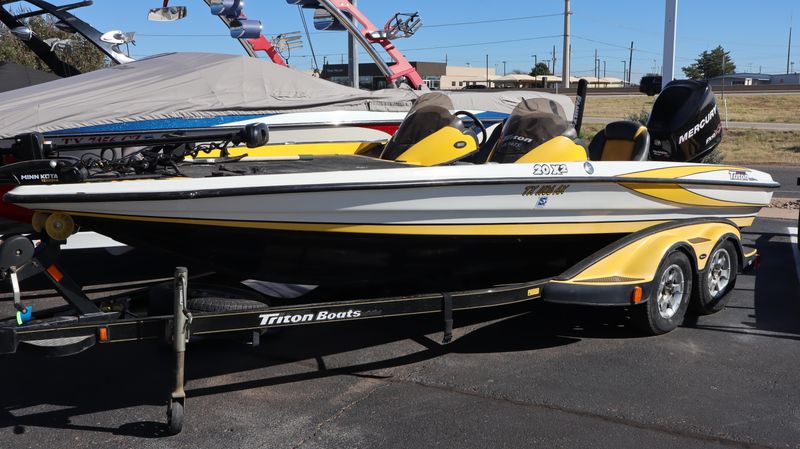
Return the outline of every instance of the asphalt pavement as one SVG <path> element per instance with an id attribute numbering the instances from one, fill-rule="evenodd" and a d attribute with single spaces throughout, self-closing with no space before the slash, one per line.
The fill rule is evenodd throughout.
<path id="1" fill-rule="evenodd" d="M 800 166 L 778 165 L 759 165 L 747 164 L 747 167 L 756 169 L 770 174 L 774 180 L 780 183 L 781 187 L 774 191 L 773 197 L 788 198 L 800 198 L 800 185 L 798 185 L 798 178 L 800 178 Z"/>
<path id="2" fill-rule="evenodd" d="M 759 219 L 744 237 L 755 242 L 764 259 L 759 271 L 740 276 L 729 307 L 716 315 L 687 318 L 683 326 L 664 336 L 642 338 L 627 327 L 625 315 L 611 310 L 557 306 L 542 303 L 456 315 L 455 341 L 442 346 L 439 318 L 380 320 L 294 328 L 263 338 L 260 348 L 216 340 L 192 341 L 187 352 L 187 416 L 184 431 L 178 436 L 164 437 L 165 399 L 169 390 L 170 354 L 154 344 L 121 344 L 96 347 L 77 356 L 48 360 L 27 354 L 0 356 L 2 395 L 0 411 L 0 448 L 74 448 L 93 447 L 180 448 L 486 447 L 599 448 L 797 448 L 800 441 L 800 287 L 788 229 L 797 222 Z"/>

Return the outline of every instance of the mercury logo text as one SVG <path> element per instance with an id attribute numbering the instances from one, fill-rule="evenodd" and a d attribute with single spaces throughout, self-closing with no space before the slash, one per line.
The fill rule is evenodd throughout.
<path id="1" fill-rule="evenodd" d="M 687 140 L 692 137 L 697 133 L 708 125 L 717 113 L 717 108 L 718 107 L 714 106 L 707 116 L 698 123 L 693 127 L 679 137 L 678 144 L 683 144 Z"/>

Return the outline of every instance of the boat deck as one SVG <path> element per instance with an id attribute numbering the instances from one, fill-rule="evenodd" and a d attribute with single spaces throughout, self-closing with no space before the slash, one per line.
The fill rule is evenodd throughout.
<path id="1" fill-rule="evenodd" d="M 271 160 L 245 159 L 237 161 L 210 163 L 206 164 L 201 162 L 187 162 L 179 165 L 181 172 L 186 176 L 195 178 L 222 176 L 283 174 L 379 169 L 414 167 L 406 164 L 363 156 L 347 155 L 329 155 L 313 156 L 309 155 L 297 160 Z"/>

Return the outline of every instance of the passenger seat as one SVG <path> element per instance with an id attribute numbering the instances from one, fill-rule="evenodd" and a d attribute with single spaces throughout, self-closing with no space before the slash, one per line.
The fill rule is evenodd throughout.
<path id="1" fill-rule="evenodd" d="M 593 138 L 589 146 L 589 154 L 590 160 L 597 161 L 643 161 L 648 159 L 650 143 L 650 137 L 646 127 L 637 122 L 629 121 L 618 121 L 610 123 Z"/>

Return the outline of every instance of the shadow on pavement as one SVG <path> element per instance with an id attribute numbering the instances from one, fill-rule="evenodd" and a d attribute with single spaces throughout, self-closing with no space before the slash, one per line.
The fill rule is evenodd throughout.
<path id="1" fill-rule="evenodd" d="M 186 360 L 187 394 L 189 398 L 297 382 L 334 376 L 385 377 L 370 372 L 423 362 L 450 353 L 483 353 L 533 351 L 572 344 L 583 338 L 631 338 L 637 335 L 625 326 L 625 316 L 613 311 L 560 306 L 537 303 L 456 314 L 456 339 L 448 345 L 440 345 L 442 323 L 440 317 L 396 318 L 364 322 L 336 323 L 287 329 L 275 335 L 264 336 L 260 347 L 255 348 L 241 343 L 224 340 L 198 340 L 189 345 Z M 0 428 L 13 427 L 15 434 L 25 434 L 27 426 L 94 431 L 156 439 L 167 434 L 164 424 L 150 421 L 126 423 L 117 428 L 72 424 L 73 417 L 145 405 L 164 406 L 171 385 L 172 353 L 159 344 L 121 344 L 97 346 L 84 353 L 65 358 L 44 358 L 24 353 L 0 357 L 0 383 L 22 387 L 6 389 L 0 411 Z M 272 367 L 298 361 L 312 361 L 308 371 L 227 384 L 193 387 L 191 381 L 228 374 Z M 327 368 L 324 357 L 406 340 L 402 355 L 341 367 Z M 495 320 L 477 327 L 464 329 L 467 325 Z"/>
<path id="2" fill-rule="evenodd" d="M 760 233 L 754 242 L 761 256 L 761 266 L 754 272 L 755 278 L 754 288 L 750 289 L 742 286 L 736 286 L 735 291 L 751 291 L 754 299 L 753 307 L 739 305 L 727 306 L 734 309 L 750 309 L 753 321 L 742 321 L 740 326 L 699 325 L 696 317 L 688 316 L 684 321 L 683 326 L 711 331 L 755 335 L 772 338 L 794 340 L 800 341 L 800 286 L 796 274 L 791 244 L 788 233 Z"/>
<path id="3" fill-rule="evenodd" d="M 763 256 L 755 284 L 755 323 L 752 323 L 756 329 L 783 333 L 794 334 L 800 336 L 800 287 L 794 266 L 795 262 L 788 233 L 764 233 L 756 241 L 758 249 Z M 769 278 L 761 274 L 766 272 L 770 274 Z"/>

